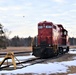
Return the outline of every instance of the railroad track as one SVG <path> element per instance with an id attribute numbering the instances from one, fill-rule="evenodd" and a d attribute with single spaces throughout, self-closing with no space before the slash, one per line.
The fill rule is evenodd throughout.
<path id="1" fill-rule="evenodd" d="M 51 59 L 57 59 L 57 58 L 61 57 L 66 54 L 61 54 L 62 55 L 55 56 L 51 58 L 48 58 L 49 59 L 31 58 L 31 59 L 29 59 L 16 63 L 17 66 L 19 66 L 22 65 L 21 67 L 17 67 L 17 69 L 20 69 L 25 67 L 27 67 L 38 63 L 41 63 L 46 61 L 50 59 L 51 60 Z M 13 70 L 15 68 L 9 66 L 12 66 L 13 64 L 9 64 L 10 65 L 2 66 L 2 67 L 0 67 L 0 70 L 8 70 L 9 69 L 9 70 Z M 25 65 L 23 65 L 24 63 Z M 29 64 L 28 63 L 29 63 Z M 28 64 L 28 65 L 27 65 Z"/>
<path id="2" fill-rule="evenodd" d="M 32 59 L 28 59 L 24 61 L 16 63 L 16 65 L 17 65 L 21 64 L 21 65 L 22 65 L 22 67 L 19 68 L 21 68 L 29 66 L 35 64 L 35 63 L 34 60 L 35 61 L 41 58 L 30 58 Z M 10 64 L 5 66 L 0 67 L 0 70 L 6 69 L 14 64 Z M 23 63 L 28 64 L 26 63 L 31 63 L 31 61 L 32 63 L 33 61 L 34 63 L 30 64 L 25 66 L 23 65 L 22 64 L 25 64 Z"/>
<path id="3" fill-rule="evenodd" d="M 31 53 L 31 51 L 24 51 L 22 52 L 14 52 L 15 56 L 17 54 L 24 54 Z M 9 52 L 3 52 L 1 53 L 0 54 L 1 55 L 5 55 Z"/>

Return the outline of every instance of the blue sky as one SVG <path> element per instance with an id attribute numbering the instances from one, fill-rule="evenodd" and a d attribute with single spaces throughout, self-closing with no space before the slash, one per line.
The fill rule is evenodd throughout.
<path id="1" fill-rule="evenodd" d="M 7 30 L 12 32 L 11 33 L 9 36 L 11 38 L 16 35 L 18 35 L 20 37 L 24 37 L 33 36 L 37 35 L 37 26 L 38 22 L 46 20 L 46 21 L 50 21 L 56 24 L 61 24 L 68 30 L 69 34 L 70 37 L 74 37 L 72 36 L 76 37 L 76 21 L 75 23 L 76 17 L 76 0 L 0 0 L 0 22 L 4 27 L 5 29 L 9 29 Z"/>

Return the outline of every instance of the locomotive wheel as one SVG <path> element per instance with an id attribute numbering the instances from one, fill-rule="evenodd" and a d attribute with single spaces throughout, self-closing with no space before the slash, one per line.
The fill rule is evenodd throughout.
<path id="1" fill-rule="evenodd" d="M 64 52 L 62 47 L 60 47 L 59 50 L 59 54 L 63 54 Z"/>
<path id="2" fill-rule="evenodd" d="M 69 51 L 69 47 L 67 47 L 66 50 L 67 53 Z"/>
<path id="3" fill-rule="evenodd" d="M 55 56 L 58 56 L 59 54 L 59 50 L 57 50 L 57 53 L 56 51 Z"/>

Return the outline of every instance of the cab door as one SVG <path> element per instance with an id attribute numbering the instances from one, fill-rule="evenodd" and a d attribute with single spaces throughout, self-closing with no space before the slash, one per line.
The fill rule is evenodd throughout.
<path id="1" fill-rule="evenodd" d="M 63 32 L 62 37 L 62 45 L 66 45 L 67 39 L 66 40 L 67 36 L 67 32 L 68 31 L 64 30 L 63 30 L 62 34 Z"/>

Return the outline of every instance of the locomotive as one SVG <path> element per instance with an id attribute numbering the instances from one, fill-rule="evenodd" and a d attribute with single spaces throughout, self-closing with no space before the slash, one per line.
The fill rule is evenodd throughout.
<path id="1" fill-rule="evenodd" d="M 39 22 L 38 25 L 38 34 L 36 38 L 35 39 L 34 43 L 32 47 L 33 53 L 34 56 L 42 58 L 49 58 L 56 55 L 67 53 L 69 50 L 68 34 L 68 31 L 62 26 L 64 25 L 58 24 L 54 24 L 53 22 L 43 21 L 44 22 Z"/>

